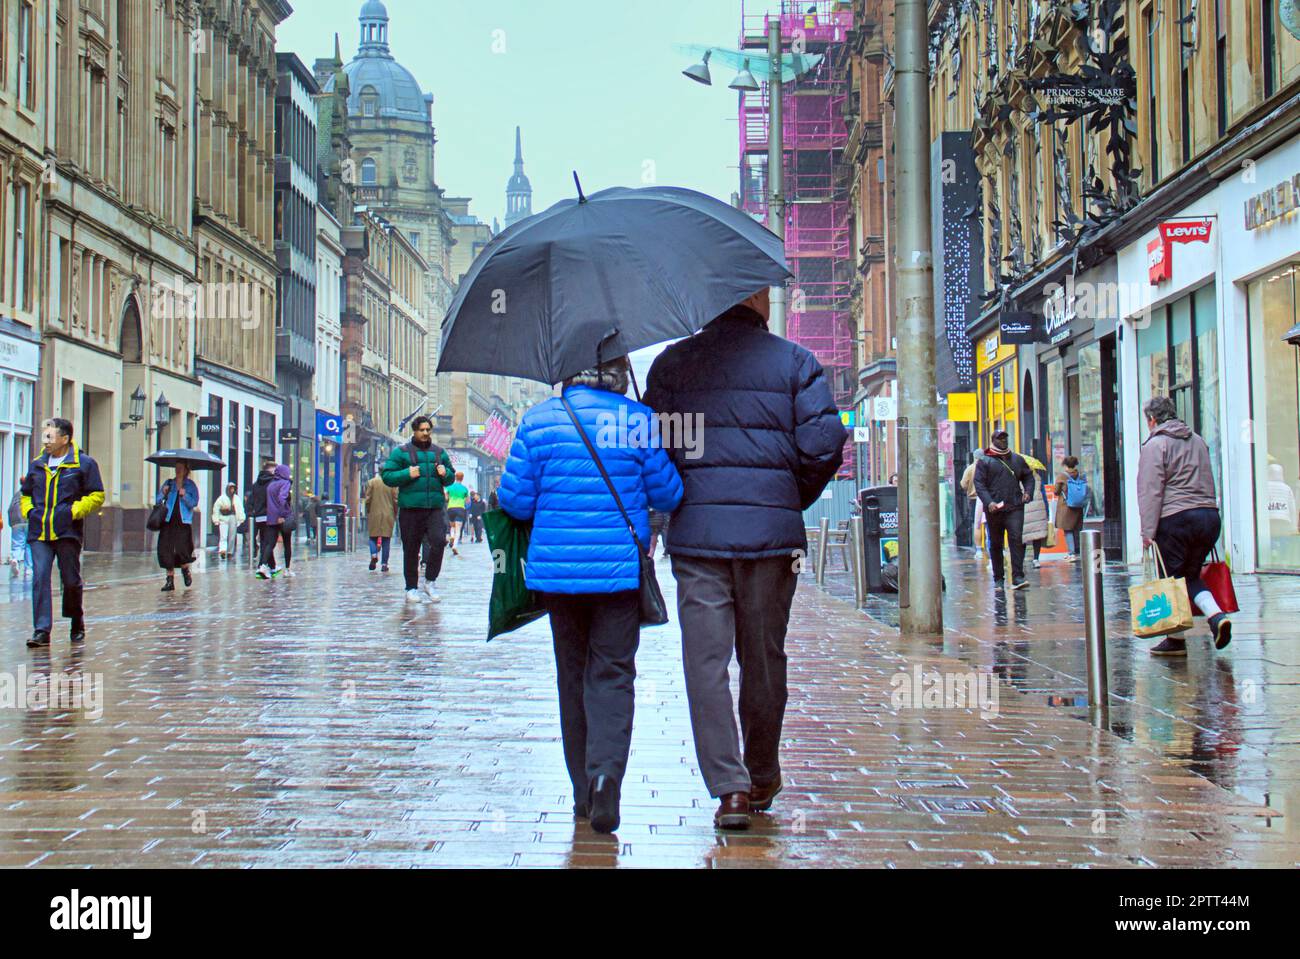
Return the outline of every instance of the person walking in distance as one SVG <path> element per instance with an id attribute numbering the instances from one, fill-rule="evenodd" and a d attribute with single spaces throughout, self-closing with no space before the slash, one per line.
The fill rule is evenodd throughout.
<path id="1" fill-rule="evenodd" d="M 174 478 L 166 479 L 158 493 L 154 505 L 166 505 L 163 528 L 158 533 L 157 554 L 158 563 L 167 573 L 161 592 L 175 591 L 175 568 L 180 567 L 186 588 L 192 585 L 190 566 L 195 560 L 194 551 L 193 512 L 199 501 L 198 487 L 190 477 L 190 466 L 185 463 L 177 463 Z"/>
<path id="2" fill-rule="evenodd" d="M 499 490 L 500 484 L 499 480 L 494 480 L 494 484 L 492 489 L 489 493 L 487 499 L 487 506 L 488 510 L 500 509 L 499 496 Z"/>
<path id="3" fill-rule="evenodd" d="M 1055 484 L 1056 514 L 1056 529 L 1065 534 L 1072 554 L 1078 557 L 1080 550 L 1080 533 L 1089 496 L 1089 488 L 1086 478 L 1082 476 L 1078 468 L 1078 457 L 1071 455 L 1062 459 L 1062 469 L 1057 475 Z"/>
<path id="4" fill-rule="evenodd" d="M 526 586 L 540 594 L 549 614 L 555 654 L 561 730 L 566 765 L 574 791 L 575 817 L 589 816 L 593 830 L 609 834 L 619 827 L 622 784 L 629 756 L 635 703 L 635 661 L 640 629 L 640 552 L 648 541 L 648 508 L 672 509 L 681 498 L 681 482 L 662 446 L 636 442 L 626 430 L 612 440 L 603 440 L 602 422 L 650 423 L 651 410 L 625 396 L 631 373 L 625 355 L 564 380 L 561 396 L 546 400 L 525 414 L 512 445 L 500 491 L 501 508 L 515 519 L 533 524 L 525 570 Z M 595 454 L 587 449 L 583 434 L 591 441 Z"/>
<path id="5" fill-rule="evenodd" d="M 11 536 L 9 564 L 11 569 L 11 577 L 16 578 L 32 567 L 31 549 L 27 544 L 27 524 L 24 520 L 22 512 L 22 491 L 16 490 L 8 508 L 7 515 Z"/>
<path id="6" fill-rule="evenodd" d="M 224 560 L 237 554 L 238 531 L 246 519 L 242 503 L 237 495 L 235 483 L 227 483 L 223 494 L 214 502 L 212 512 L 212 523 L 217 529 L 219 558 Z"/>
<path id="7" fill-rule="evenodd" d="M 1022 457 L 1010 450 L 1008 431 L 1003 430 L 993 433 L 992 443 L 977 464 L 974 480 L 975 487 L 984 509 L 988 534 L 988 548 L 992 567 L 995 589 L 1003 588 L 1005 576 L 1003 544 L 1005 538 L 1009 549 L 1012 571 L 1012 589 L 1019 589 L 1028 585 L 1024 575 L 1024 548 L 1022 536 L 1025 515 L 1024 508 L 1033 498 L 1035 481 L 1033 472 Z"/>
<path id="8" fill-rule="evenodd" d="M 373 572 L 382 561 L 382 572 L 388 572 L 393 529 L 396 521 L 398 496 L 397 490 L 387 485 L 376 468 L 376 474 L 367 482 L 364 497 L 370 553 L 369 569 Z"/>
<path id="9" fill-rule="evenodd" d="M 291 569 L 293 532 L 295 527 L 291 483 L 291 471 L 286 464 L 275 465 L 272 482 L 267 486 L 267 513 L 262 546 L 261 567 L 270 571 L 275 571 L 274 551 L 277 540 L 282 542 L 284 562 L 284 576 L 294 577 Z"/>
<path id="10" fill-rule="evenodd" d="M 767 287 L 710 321 L 701 332 L 667 348 L 651 366 L 644 402 L 663 416 L 697 417 L 709 440 L 699 449 L 672 448 L 671 457 L 683 477 L 684 496 L 667 526 L 665 545 L 677 583 L 687 697 L 699 768 L 710 795 L 719 800 L 714 825 L 726 829 L 745 829 L 751 824 L 751 811 L 767 811 L 784 785 L 778 755 L 787 697 L 786 633 L 797 581 L 798 558 L 807 552 L 803 510 L 813 504 L 841 466 L 847 435 L 822 366 L 808 349 L 767 332 L 768 291 Z M 733 653 L 740 666 L 739 714 L 744 753 L 737 732 L 728 674 Z"/>
<path id="11" fill-rule="evenodd" d="M 451 546 L 453 554 L 459 556 L 457 545 L 462 537 L 467 516 L 466 503 L 469 491 L 463 483 L 464 472 L 455 472 L 455 482 L 446 488 L 447 504 L 447 516 L 449 528 L 448 542 Z"/>
<path id="12" fill-rule="evenodd" d="M 468 507 L 469 517 L 473 533 L 473 541 L 480 544 L 483 540 L 484 529 L 483 518 L 486 511 L 486 504 L 478 491 L 473 491 Z"/>
<path id="13" fill-rule="evenodd" d="M 432 440 L 432 421 L 427 415 L 420 415 L 412 422 L 412 441 L 391 451 L 384 464 L 381 475 L 385 484 L 398 490 L 399 524 L 403 548 L 403 567 L 407 602 L 414 603 L 439 601 L 435 584 L 441 569 L 446 540 L 445 527 L 446 488 L 454 482 L 454 468 L 448 454 Z M 441 548 L 432 549 L 425 565 L 426 581 L 422 592 L 419 585 L 422 545 L 427 539 Z"/>
<path id="14" fill-rule="evenodd" d="M 269 562 L 261 558 L 266 555 L 263 546 L 266 536 L 266 525 L 268 505 L 268 488 L 276 479 L 274 472 L 276 465 L 275 460 L 263 459 L 260 471 L 251 488 L 246 495 L 246 514 L 252 520 L 254 539 L 259 557 L 259 564 L 254 573 L 259 579 L 270 579 L 275 568 L 274 550 L 270 551 Z"/>
<path id="15" fill-rule="evenodd" d="M 1149 433 L 1141 448 L 1137 479 L 1139 509 L 1144 547 L 1157 546 L 1169 576 L 1185 578 L 1188 595 L 1208 621 L 1216 649 L 1223 649 L 1230 643 L 1232 624 L 1199 575 L 1220 536 L 1221 524 L 1208 444 L 1178 417 L 1175 404 L 1168 396 L 1155 396 L 1145 404 L 1143 409 Z M 1167 636 L 1149 652 L 1162 656 L 1186 656 L 1184 636 Z"/>
<path id="16" fill-rule="evenodd" d="M 21 484 L 20 512 L 27 523 L 27 542 L 32 552 L 34 573 L 32 587 L 34 632 L 26 644 L 32 648 L 49 646 L 52 627 L 52 569 L 57 560 L 63 588 L 61 613 L 71 620 L 70 639 L 75 644 L 84 642 L 86 634 L 83 604 L 83 583 L 80 567 L 84 519 L 104 504 L 104 489 L 98 465 L 93 458 L 75 446 L 71 421 L 55 417 L 42 424 L 43 455 L 32 462 Z"/>
<path id="17" fill-rule="evenodd" d="M 1033 557 L 1033 565 L 1035 569 L 1040 568 L 1042 548 L 1049 532 L 1049 519 L 1046 498 L 1046 475 L 1033 470 L 1036 495 L 1024 506 L 1024 521 L 1021 540 L 1026 544 L 1026 552 L 1032 545 Z"/>

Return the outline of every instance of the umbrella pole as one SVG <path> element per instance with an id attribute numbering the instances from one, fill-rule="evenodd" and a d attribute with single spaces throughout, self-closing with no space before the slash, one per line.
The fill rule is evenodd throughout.
<path id="1" fill-rule="evenodd" d="M 634 369 L 629 358 L 628 366 L 630 379 L 634 390 L 634 393 L 638 402 L 642 402 L 641 392 L 636 378 Z"/>

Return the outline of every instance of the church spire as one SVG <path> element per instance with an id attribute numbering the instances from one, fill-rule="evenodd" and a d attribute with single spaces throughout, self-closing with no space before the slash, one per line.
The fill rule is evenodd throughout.
<path id="1" fill-rule="evenodd" d="M 515 150 L 514 171 L 507 184 L 507 204 L 505 222 L 506 227 L 532 214 L 532 192 L 531 185 L 523 169 L 521 137 L 521 128 L 517 125 Z"/>

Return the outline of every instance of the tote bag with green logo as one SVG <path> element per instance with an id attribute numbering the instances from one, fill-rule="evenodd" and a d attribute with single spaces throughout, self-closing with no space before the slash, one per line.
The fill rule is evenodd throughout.
<path id="1" fill-rule="evenodd" d="M 489 623 L 488 640 L 521 627 L 545 615 L 546 611 L 538 596 L 526 586 L 524 569 L 529 545 L 530 525 L 517 521 L 502 509 L 485 512 L 483 521 L 494 565 L 494 572 L 489 609 Z"/>
<path id="2" fill-rule="evenodd" d="M 1159 637 L 1188 630 L 1193 624 L 1190 601 L 1184 579 L 1180 577 L 1169 577 L 1158 547 L 1153 544 L 1144 555 L 1145 582 L 1129 588 L 1133 633 L 1139 638 Z M 1147 555 L 1153 559 L 1148 573 Z"/>

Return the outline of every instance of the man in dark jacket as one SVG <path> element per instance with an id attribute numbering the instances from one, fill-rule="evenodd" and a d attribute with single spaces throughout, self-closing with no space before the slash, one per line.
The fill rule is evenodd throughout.
<path id="1" fill-rule="evenodd" d="M 453 464 L 448 454 L 432 441 L 432 420 L 421 414 L 412 423 L 412 441 L 392 450 L 382 468 L 381 476 L 385 484 L 398 489 L 398 521 L 402 540 L 406 598 L 409 603 L 438 602 L 435 583 L 440 572 L 445 548 L 433 548 L 425 561 L 425 582 L 423 594 L 419 588 L 419 573 L 422 547 L 426 540 L 440 547 L 446 538 L 444 514 L 446 502 L 445 489 L 455 481 Z"/>
<path id="2" fill-rule="evenodd" d="M 1009 449 L 1009 434 L 1004 430 L 993 434 L 992 443 L 976 466 L 974 477 L 974 488 L 984 507 L 988 534 L 988 548 L 992 566 L 995 589 L 1004 587 L 1003 539 L 1008 539 L 1012 569 L 1012 589 L 1020 589 L 1028 585 L 1024 573 L 1024 548 L 1022 539 L 1025 504 L 1032 500 L 1035 483 L 1033 472 L 1023 458 Z"/>
<path id="3" fill-rule="evenodd" d="M 784 644 L 799 562 L 807 547 L 802 511 L 814 502 L 841 465 L 847 436 L 821 365 L 807 349 L 767 332 L 768 297 L 766 288 L 713 320 L 697 335 L 673 345 L 658 358 L 650 371 L 645 402 L 659 413 L 666 430 L 693 424 L 703 443 L 689 445 L 665 442 L 684 482 L 684 495 L 668 526 L 665 543 L 678 584 L 678 605 L 689 706 L 700 772 L 712 796 L 722 800 L 714 821 L 721 828 L 748 828 L 750 811 L 767 810 L 782 787 L 778 751 L 787 694 Z M 728 671 L 733 651 L 741 667 L 739 711 L 745 744 L 742 754 L 733 717 Z"/>
<path id="4" fill-rule="evenodd" d="M 104 488 L 97 462 L 72 443 L 73 427 L 67 419 L 55 418 L 44 422 L 42 434 L 44 454 L 32 463 L 20 486 L 20 510 L 28 525 L 27 541 L 32 551 L 34 574 L 32 589 L 34 632 L 27 645 L 32 648 L 49 646 L 52 626 L 52 569 L 57 559 L 63 587 L 62 614 L 71 620 L 71 642 L 78 643 L 85 641 L 83 590 L 80 566 L 84 519 L 104 504 Z"/>
<path id="5" fill-rule="evenodd" d="M 261 557 L 263 545 L 268 535 L 272 537 L 272 546 L 279 535 L 279 530 L 267 531 L 268 495 L 268 488 L 276 479 L 274 471 L 277 465 L 273 459 L 263 459 L 260 472 L 246 496 L 245 509 L 246 515 L 253 525 L 254 541 Z M 276 573 L 276 563 L 273 547 L 269 556 L 269 563 L 262 562 L 254 572 L 259 578 L 268 579 Z"/>

